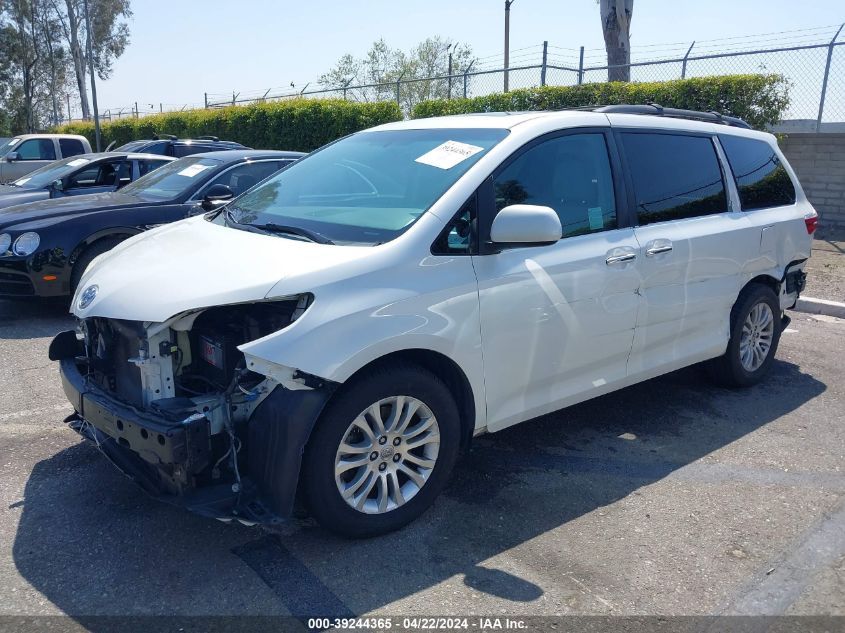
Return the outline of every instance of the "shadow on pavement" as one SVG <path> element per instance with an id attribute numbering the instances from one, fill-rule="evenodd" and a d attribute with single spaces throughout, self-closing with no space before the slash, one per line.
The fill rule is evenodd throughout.
<path id="1" fill-rule="evenodd" d="M 689 368 L 476 440 L 472 452 L 461 460 L 446 491 L 430 512 L 402 531 L 377 539 L 347 542 L 307 523 L 282 535 L 205 520 L 149 500 L 108 465 L 89 445 L 75 445 L 35 465 L 28 482 L 14 548 L 14 561 L 21 575 L 61 610 L 75 616 L 102 614 L 266 614 L 290 612 L 301 617 L 358 615 L 401 600 L 457 576 L 469 590 L 525 603 L 541 598 L 546 589 L 486 561 L 602 506 L 608 505 L 785 415 L 826 390 L 825 385 L 788 362 L 777 362 L 765 384 L 741 392 L 712 388 L 698 368 Z M 442 612 L 441 605 L 430 603 L 427 613 Z"/>
<path id="2" fill-rule="evenodd" d="M 74 327 L 73 317 L 68 312 L 69 299 L 54 299 L 0 300 L 0 340 L 21 339 L 28 339 L 54 335 L 60 331 Z"/>

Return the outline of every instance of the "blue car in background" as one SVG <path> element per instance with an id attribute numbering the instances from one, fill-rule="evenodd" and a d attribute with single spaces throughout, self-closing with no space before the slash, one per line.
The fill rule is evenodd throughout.
<path id="1" fill-rule="evenodd" d="M 175 159 L 161 155 L 120 152 L 110 152 L 99 154 L 83 154 L 53 162 L 6 185 L 0 185 L 0 210 L 12 206 L 46 199 L 97 193 L 113 192 Z"/>

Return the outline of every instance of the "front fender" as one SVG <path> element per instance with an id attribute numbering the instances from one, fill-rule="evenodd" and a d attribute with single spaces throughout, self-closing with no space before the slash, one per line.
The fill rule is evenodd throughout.
<path id="1" fill-rule="evenodd" d="M 424 350 L 439 353 L 453 360 L 466 375 L 473 393 L 477 415 L 476 426 L 484 426 L 485 413 L 479 308 L 476 280 L 469 258 L 454 258 L 448 262 L 438 262 L 437 271 L 423 267 L 421 275 L 427 276 L 428 293 L 413 293 L 406 287 L 397 289 L 395 279 L 403 275 L 393 270 L 394 284 L 384 280 L 371 280 L 366 291 L 340 285 L 316 290 L 314 304 L 292 325 L 278 332 L 238 347 L 246 357 L 279 366 L 278 373 L 283 376 L 297 371 L 342 384 L 363 367 L 387 355 L 408 350 Z"/>

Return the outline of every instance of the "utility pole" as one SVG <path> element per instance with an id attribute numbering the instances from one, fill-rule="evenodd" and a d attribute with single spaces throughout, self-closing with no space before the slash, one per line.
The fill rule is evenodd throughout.
<path id="1" fill-rule="evenodd" d="M 89 66 L 89 70 L 91 78 L 92 100 L 95 129 L 95 136 L 96 152 L 101 152 L 101 136 L 97 100 L 96 85 L 93 60 L 92 45 L 92 34 L 89 11 L 88 0 L 84 0 L 84 6 L 86 26 L 86 44 Z"/>
<path id="2" fill-rule="evenodd" d="M 453 61 L 452 44 L 447 45 L 448 59 L 448 94 L 447 99 L 451 100 L 452 86 L 452 77 Z"/>
<path id="3" fill-rule="evenodd" d="M 504 92 L 509 92 L 509 35 L 510 13 L 511 6 L 515 0 L 505 0 L 505 21 L 504 44 Z"/>

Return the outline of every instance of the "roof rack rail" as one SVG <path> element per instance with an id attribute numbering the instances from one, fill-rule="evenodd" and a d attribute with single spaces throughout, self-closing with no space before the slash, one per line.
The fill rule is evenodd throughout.
<path id="1" fill-rule="evenodd" d="M 165 134 L 161 134 L 155 133 L 157 134 L 153 134 L 153 140 L 169 140 L 173 141 L 177 140 L 177 137 L 173 135 Z"/>
<path id="2" fill-rule="evenodd" d="M 726 115 L 713 111 L 706 112 L 673 108 L 665 108 L 658 104 L 651 103 L 643 105 L 633 105 L 627 104 L 596 106 L 590 106 L 578 109 L 602 113 L 621 113 L 660 116 L 708 122 L 743 128 L 751 129 L 750 125 L 740 118 Z"/>
<path id="3" fill-rule="evenodd" d="M 208 140 L 216 142 L 219 142 L 219 138 L 215 136 L 207 135 L 203 136 L 199 136 L 195 138 L 198 140 Z"/>

